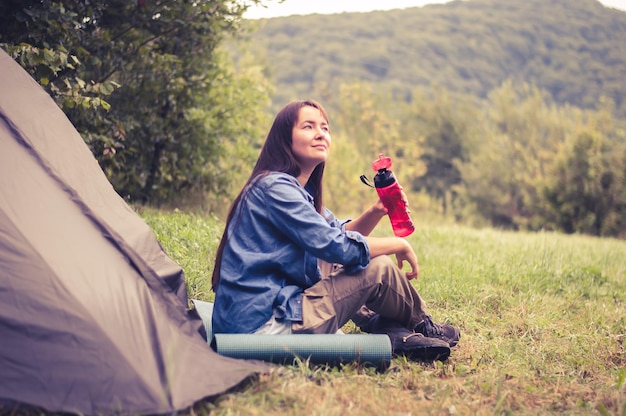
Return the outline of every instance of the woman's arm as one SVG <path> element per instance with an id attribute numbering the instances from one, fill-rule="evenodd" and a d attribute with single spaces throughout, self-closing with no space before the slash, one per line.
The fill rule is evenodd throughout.
<path id="1" fill-rule="evenodd" d="M 345 228 L 352 231 L 356 231 L 365 236 L 366 240 L 368 244 L 371 258 L 383 255 L 395 255 L 399 267 L 402 268 L 405 261 L 409 263 L 411 270 L 405 274 L 409 279 L 418 278 L 419 268 L 416 254 L 411 246 L 405 239 L 397 237 L 368 237 L 371 232 L 385 215 L 387 215 L 387 211 L 379 199 L 376 203 L 357 218 L 347 223 Z"/>
<path id="2" fill-rule="evenodd" d="M 368 236 L 384 216 L 388 214 L 379 198 L 377 202 L 364 212 L 357 218 L 347 223 L 345 229 L 358 232 L 364 236 Z"/>
<path id="3" fill-rule="evenodd" d="M 408 262 L 411 269 L 410 271 L 406 273 L 407 278 L 412 279 L 418 277 L 419 267 L 416 254 L 410 244 L 405 239 L 398 237 L 366 237 L 370 252 L 370 257 L 373 258 L 382 255 L 389 255 L 394 254 L 398 263 L 398 267 L 402 269 L 404 262 Z"/>

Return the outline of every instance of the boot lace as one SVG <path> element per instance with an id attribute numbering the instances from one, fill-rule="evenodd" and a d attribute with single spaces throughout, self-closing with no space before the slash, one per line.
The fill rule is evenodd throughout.
<path id="1" fill-rule="evenodd" d="M 439 336 L 446 336 L 442 326 L 432 321 L 432 318 L 428 315 L 426 315 L 423 322 L 424 326 L 423 325 L 424 331 L 424 335 L 428 337 Z"/>
<path id="2" fill-rule="evenodd" d="M 403 337 L 402 339 L 403 343 L 406 343 L 409 338 L 416 336 L 420 337 L 424 337 L 424 335 L 420 333 L 412 333 L 408 335 Z"/>

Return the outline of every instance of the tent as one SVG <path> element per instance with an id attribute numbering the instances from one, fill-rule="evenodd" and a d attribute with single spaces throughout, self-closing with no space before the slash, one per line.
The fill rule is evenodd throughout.
<path id="1" fill-rule="evenodd" d="M 218 395 L 267 369 L 266 364 L 220 356 L 213 351 L 201 334 L 202 321 L 188 312 L 183 270 L 166 255 L 147 225 L 116 193 L 78 133 L 52 99 L 12 58 L 0 49 L 0 410 L 19 404 L 38 407 L 47 411 L 86 414 L 160 414 L 185 409 L 201 399 Z"/>

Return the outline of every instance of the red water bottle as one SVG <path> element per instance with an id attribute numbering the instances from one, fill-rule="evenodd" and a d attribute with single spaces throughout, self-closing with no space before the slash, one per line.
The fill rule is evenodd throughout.
<path id="1" fill-rule="evenodd" d="M 405 237 L 413 233 L 415 228 L 409 214 L 408 203 L 406 196 L 392 171 L 390 170 L 392 163 L 390 157 L 386 157 L 381 152 L 378 159 L 372 163 L 373 170 L 377 172 L 374 178 L 374 185 L 381 201 L 387 210 L 391 223 L 394 234 L 399 237 Z"/>

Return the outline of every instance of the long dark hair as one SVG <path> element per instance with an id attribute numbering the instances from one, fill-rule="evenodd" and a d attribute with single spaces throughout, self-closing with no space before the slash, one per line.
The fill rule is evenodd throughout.
<path id="1" fill-rule="evenodd" d="M 236 208 L 245 196 L 249 184 L 258 177 L 266 175 L 271 172 L 283 172 L 295 177 L 300 176 L 301 170 L 292 150 L 292 139 L 293 129 L 298 119 L 300 109 L 306 106 L 318 109 L 328 124 L 328 116 L 322 105 L 313 100 L 291 101 L 278 112 L 270 129 L 255 166 L 250 176 L 231 206 L 226 221 L 226 226 L 217 250 L 212 277 L 212 289 L 215 290 L 219 282 L 221 261 L 224 247 L 228 237 L 228 226 L 233 219 Z M 314 205 L 318 213 L 322 214 L 323 206 L 323 177 L 325 161 L 316 166 L 311 175 L 307 184 L 308 189 L 314 192 Z"/>

